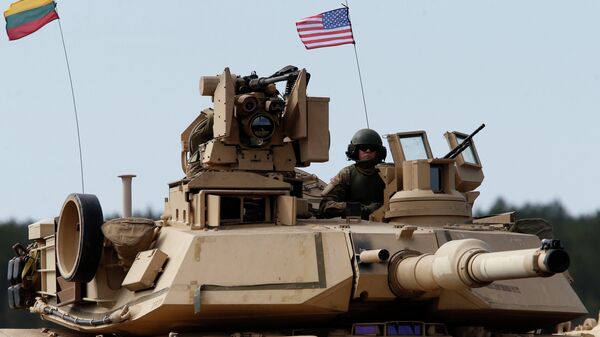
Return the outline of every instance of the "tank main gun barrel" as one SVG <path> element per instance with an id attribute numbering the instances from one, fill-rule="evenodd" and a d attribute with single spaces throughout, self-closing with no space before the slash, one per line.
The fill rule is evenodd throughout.
<path id="1" fill-rule="evenodd" d="M 392 271 L 395 275 L 389 278 L 393 288 L 412 293 L 416 291 L 455 290 L 485 286 L 494 281 L 501 280 L 537 277 L 547 277 L 564 271 L 568 268 L 570 260 L 568 255 L 557 240 L 550 242 L 544 242 L 542 248 L 496 252 L 491 252 L 487 244 L 481 240 L 473 239 L 448 241 L 438 249 L 435 254 L 427 254 L 407 257 L 401 260 Z"/>

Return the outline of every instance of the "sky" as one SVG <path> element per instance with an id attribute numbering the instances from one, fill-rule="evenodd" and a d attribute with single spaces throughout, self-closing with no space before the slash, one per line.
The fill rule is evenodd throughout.
<path id="1" fill-rule="evenodd" d="M 446 131 L 470 132 L 484 122 L 486 126 L 475 139 L 485 176 L 475 208 L 485 210 L 501 195 L 511 204 L 561 202 L 573 216 L 599 211 L 597 169 L 600 165 L 599 153 L 600 69 L 600 1 L 507 0 L 477 0 L 467 1 L 424 0 L 356 1 L 349 1 L 370 126 L 382 134 L 425 129 L 435 157 L 440 157 L 449 151 L 442 134 Z M 211 105 L 210 98 L 199 96 L 199 76 L 221 74 L 226 66 L 241 76 L 254 71 L 265 77 L 290 64 L 306 69 L 312 74 L 307 94 L 330 97 L 331 160 L 305 168 L 327 181 L 348 163 L 343 152 L 354 132 L 366 125 L 353 45 L 305 50 L 296 33 L 295 20 L 340 7 L 340 1 L 95 1 L 61 0 L 57 4 L 74 86 L 83 154 L 85 192 L 97 195 L 106 215 L 121 211 L 121 183 L 117 175 L 136 174 L 133 184 L 133 210 L 162 210 L 169 183 L 184 177 L 180 164 L 180 134 L 202 109 Z M 58 216 L 64 199 L 71 193 L 82 193 L 75 117 L 58 20 L 31 35 L 11 43 L 5 34 L 0 34 L 0 219 L 37 219 Z M 11 1 L 0 0 L 0 8 L 7 9 Z"/>

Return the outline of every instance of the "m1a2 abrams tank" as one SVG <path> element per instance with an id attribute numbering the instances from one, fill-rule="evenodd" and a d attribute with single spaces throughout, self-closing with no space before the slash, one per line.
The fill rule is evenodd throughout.
<path id="1" fill-rule="evenodd" d="M 276 336 L 306 335 L 325 336 L 512 336 L 551 333 L 555 325 L 584 315 L 586 310 L 564 274 L 570 259 L 558 241 L 508 230 L 518 227 L 508 214 L 473 220 L 472 207 L 478 194 L 475 190 L 483 180 L 482 168 L 471 136 L 456 132 L 445 133 L 452 150 L 446 158 L 434 159 L 424 131 L 395 133 L 387 136 L 394 163 L 379 165 L 385 185 L 385 203 L 365 221 L 349 212 L 345 219 L 318 219 L 313 216 L 322 182 L 296 168 L 328 160 L 328 98 L 307 96 L 308 72 L 289 66 L 269 77 L 236 76 L 227 69 L 220 75 L 201 78 L 200 94 L 213 97 L 214 106 L 203 111 L 182 133 L 182 166 L 186 177 L 170 184 L 161 220 L 122 218 L 105 221 L 97 197 L 86 194 L 68 195 L 57 218 L 43 220 L 29 226 L 30 246 L 16 246 L 17 256 L 9 263 L 9 305 L 14 308 L 23 308 L 65 328 L 59 335 L 93 334 L 155 336 Z M 15 336 L 45 334 L 33 331 L 1 330 L 2 334 Z M 284 94 L 277 89 L 276 82 L 286 82 Z"/>

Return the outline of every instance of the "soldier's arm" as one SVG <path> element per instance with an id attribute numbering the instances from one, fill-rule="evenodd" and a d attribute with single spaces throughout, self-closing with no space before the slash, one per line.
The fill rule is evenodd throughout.
<path id="1" fill-rule="evenodd" d="M 331 181 L 323 191 L 323 197 L 320 203 L 319 211 L 323 217 L 328 218 L 343 216 L 346 208 L 346 200 L 349 187 L 349 170 L 343 168 Z"/>

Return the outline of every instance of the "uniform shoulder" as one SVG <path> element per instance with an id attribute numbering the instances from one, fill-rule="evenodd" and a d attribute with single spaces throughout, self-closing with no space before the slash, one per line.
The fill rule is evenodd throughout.
<path id="1" fill-rule="evenodd" d="M 340 197 L 340 193 L 345 194 L 345 192 L 348 188 L 350 183 L 352 170 L 354 170 L 353 165 L 348 166 L 343 168 L 331 179 L 329 183 L 325 188 L 322 193 L 323 196 L 335 196 L 336 200 L 339 199 L 343 199 L 343 197 Z"/>
<path id="2" fill-rule="evenodd" d="M 338 173 L 334 178 L 336 180 L 338 180 L 338 182 L 349 181 L 352 173 L 355 169 L 354 164 L 350 165 L 349 165 L 341 169 Z"/>

